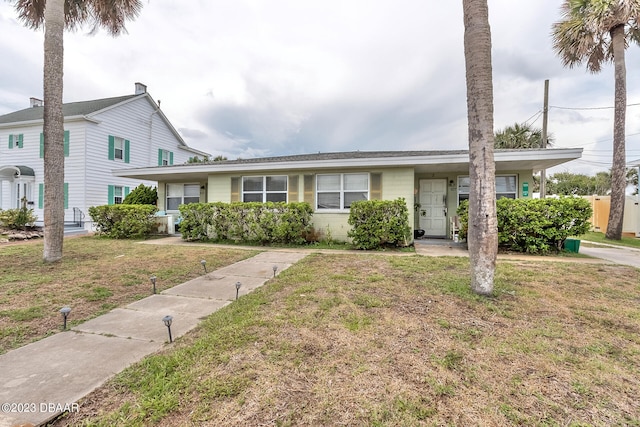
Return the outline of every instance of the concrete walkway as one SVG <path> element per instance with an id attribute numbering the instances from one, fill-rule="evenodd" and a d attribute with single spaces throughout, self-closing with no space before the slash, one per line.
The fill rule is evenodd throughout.
<path id="1" fill-rule="evenodd" d="M 203 318 L 236 299 L 236 282 L 240 282 L 239 296 L 245 295 L 263 284 L 274 276 L 273 265 L 277 266 L 276 275 L 306 256 L 308 252 L 268 251 L 210 273 L 110 312 L 79 325 L 66 332 L 60 333 L 9 352 L 0 356 L 0 427 L 7 427 L 24 424 L 41 425 L 65 411 L 81 411 L 76 402 L 128 366 L 168 345 L 168 331 L 162 320 L 165 315 L 173 315 L 171 330 L 173 338 L 179 337 L 197 326 Z"/>

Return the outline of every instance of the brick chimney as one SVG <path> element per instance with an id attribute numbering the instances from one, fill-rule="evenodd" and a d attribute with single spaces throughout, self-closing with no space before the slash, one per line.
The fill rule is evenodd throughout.
<path id="1" fill-rule="evenodd" d="M 43 100 L 33 97 L 31 97 L 30 100 L 30 107 L 42 107 L 43 105 Z"/>
<path id="2" fill-rule="evenodd" d="M 138 95 L 146 93 L 147 86 L 146 85 L 142 83 L 136 82 L 135 85 L 135 95 Z"/>

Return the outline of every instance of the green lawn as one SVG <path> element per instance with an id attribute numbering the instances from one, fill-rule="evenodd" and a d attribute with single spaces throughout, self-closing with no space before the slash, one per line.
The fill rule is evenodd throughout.
<path id="1" fill-rule="evenodd" d="M 461 258 L 361 254 L 312 254 L 258 289 L 210 316 L 196 330 L 120 374 L 80 402 L 80 412 L 59 420 L 55 425 L 128 426 L 250 426 L 257 425 L 286 426 L 307 425 L 396 426 L 484 425 L 489 426 L 640 426 L 640 311 L 640 270 L 623 266 L 572 262 L 498 261 L 494 297 L 477 297 L 469 291 L 469 260 Z"/>
<path id="2" fill-rule="evenodd" d="M 89 236 L 64 239 L 64 258 L 60 263 L 46 264 L 42 261 L 43 242 L 32 242 L 21 244 L 0 245 L 0 354 L 12 349 L 60 331 L 61 325 L 60 307 L 69 306 L 73 309 L 68 319 L 71 326 L 151 294 L 152 288 L 149 277 L 156 274 L 158 292 L 203 274 L 200 260 L 205 259 L 209 268 L 214 269 L 243 259 L 257 253 L 253 251 L 196 246 L 186 247 L 147 245 L 125 240 L 112 240 Z"/>

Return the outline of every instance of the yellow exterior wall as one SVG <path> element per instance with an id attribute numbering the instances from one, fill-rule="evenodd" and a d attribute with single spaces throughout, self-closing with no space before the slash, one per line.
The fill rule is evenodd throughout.
<path id="1" fill-rule="evenodd" d="M 387 200 L 393 200 L 403 196 L 407 202 L 411 224 L 413 224 L 413 189 L 412 185 L 414 172 L 413 168 L 389 168 L 387 169 L 355 170 L 323 170 L 321 174 L 338 173 L 355 173 L 359 172 L 382 173 L 382 199 Z M 231 202 L 231 178 L 244 176 L 285 175 L 289 176 L 298 175 L 298 200 L 288 200 L 291 202 L 304 200 L 304 175 L 310 175 L 309 171 L 263 171 L 256 173 L 213 175 L 209 176 L 207 188 L 207 201 L 212 202 Z M 324 238 L 330 238 L 337 241 L 349 241 L 347 234 L 351 227 L 348 223 L 349 212 L 320 212 L 314 212 L 312 219 L 314 227 Z"/>
<path id="2" fill-rule="evenodd" d="M 417 229 L 417 215 L 413 205 L 419 202 L 417 194 L 419 190 L 419 183 L 421 179 L 447 179 L 447 209 L 450 216 L 455 214 L 457 207 L 457 188 L 458 176 L 468 176 L 466 172 L 452 173 L 416 173 L 413 167 L 404 167 L 400 168 L 389 168 L 337 170 L 324 170 L 320 173 L 352 173 L 365 172 L 382 174 L 382 200 L 394 200 L 398 198 L 405 198 L 409 214 L 409 223 Z M 231 199 L 231 178 L 243 176 L 285 175 L 298 175 L 298 200 L 290 200 L 290 202 L 299 201 L 304 201 L 304 175 L 310 175 L 310 171 L 290 170 L 288 171 L 262 171 L 258 173 L 245 173 L 219 174 L 209 175 L 205 190 L 201 190 L 200 198 L 201 202 L 224 202 L 229 203 Z M 348 223 L 349 212 L 324 212 L 320 211 L 313 214 L 313 226 L 325 238 L 330 238 L 337 241 L 349 241 L 347 233 L 351 228 Z M 531 172 L 515 171 L 500 171 L 497 175 L 517 175 L 518 197 L 524 197 L 522 193 L 523 182 L 527 182 L 529 187 L 528 199 L 533 195 L 533 177 Z M 165 210 L 165 182 L 158 182 L 158 210 Z M 413 234 L 409 239 L 413 241 Z M 451 230 L 447 230 L 448 236 Z"/>
<path id="3" fill-rule="evenodd" d="M 448 173 L 424 173 L 422 174 L 416 173 L 414 182 L 416 194 L 415 202 L 419 204 L 418 195 L 420 184 L 420 180 L 425 179 L 446 179 L 447 183 L 447 205 L 448 216 L 456 215 L 458 204 L 458 177 L 463 176 L 469 176 L 468 172 L 452 172 Z M 531 198 L 533 193 L 533 175 L 532 171 L 499 171 L 495 175 L 515 175 L 516 177 L 518 192 L 518 198 Z M 523 185 L 526 181 L 528 185 L 528 196 L 523 196 Z M 413 223 L 415 228 L 419 228 L 417 215 L 414 215 Z M 447 226 L 447 236 L 451 234 L 450 223 Z M 417 214 L 412 205 L 411 210 L 414 214 Z"/>

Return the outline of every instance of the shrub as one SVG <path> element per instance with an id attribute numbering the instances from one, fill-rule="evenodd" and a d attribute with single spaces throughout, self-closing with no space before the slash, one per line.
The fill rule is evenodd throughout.
<path id="1" fill-rule="evenodd" d="M 396 246 L 406 246 L 410 231 L 408 220 L 408 209 L 404 198 L 400 198 L 393 201 L 370 200 L 356 201 L 351 204 L 348 223 L 354 227 L 347 234 L 358 249 L 376 249 L 391 245 Z"/>
<path id="2" fill-rule="evenodd" d="M 231 203 L 217 202 L 213 203 L 193 203 L 179 206 L 182 219 L 181 226 L 182 238 L 188 240 L 225 241 L 271 243 L 298 244 L 305 243 L 305 237 L 311 230 L 311 221 L 312 209 L 308 203 L 254 203 L 235 202 Z"/>
<path id="3" fill-rule="evenodd" d="M 23 229 L 29 226 L 33 226 L 37 218 L 34 213 L 33 209 L 28 209 L 26 206 L 26 199 L 22 199 L 22 208 L 16 209 L 0 210 L 0 224 L 10 229 Z"/>
<path id="4" fill-rule="evenodd" d="M 532 253 L 544 253 L 561 250 L 566 239 L 571 236 L 576 236 L 586 233 L 590 228 L 591 207 L 587 199 L 570 197 L 531 199 L 511 199 L 503 198 L 497 200 L 498 240 L 499 247 L 512 251 Z M 466 201 L 460 204 L 458 211 L 460 222 L 460 238 L 466 238 L 468 226 L 468 205 Z"/>
<path id="5" fill-rule="evenodd" d="M 141 184 L 130 192 L 125 198 L 122 202 L 122 204 L 138 204 L 142 205 L 146 204 L 155 206 L 157 202 L 157 189 L 154 187 L 148 187 L 143 184 Z"/>
<path id="6" fill-rule="evenodd" d="M 106 205 L 89 208 L 89 213 L 93 220 L 98 234 L 102 234 L 112 238 L 120 239 L 125 238 L 144 238 L 149 236 L 152 232 L 154 228 L 154 214 L 157 210 L 156 206 L 146 205 L 130 205 L 119 204 L 117 205 Z"/>

